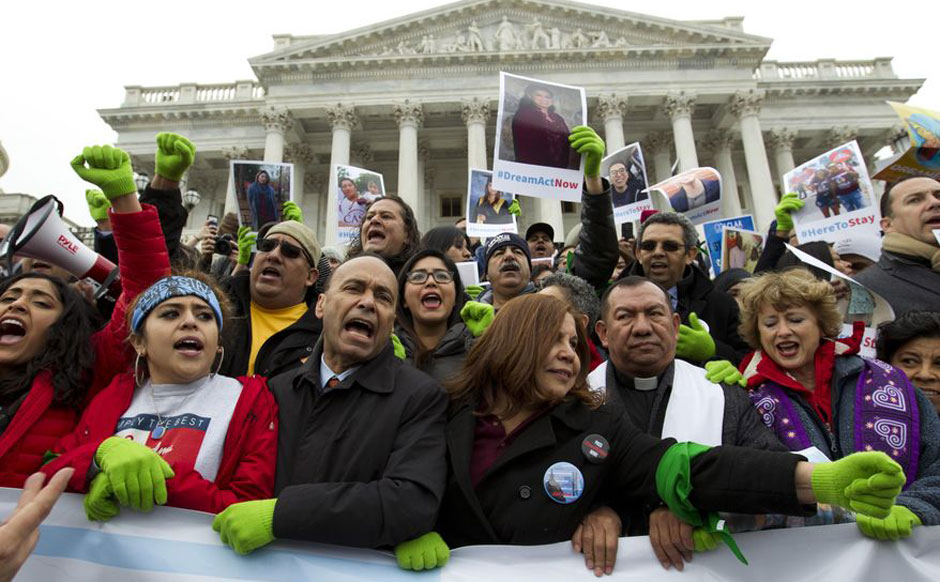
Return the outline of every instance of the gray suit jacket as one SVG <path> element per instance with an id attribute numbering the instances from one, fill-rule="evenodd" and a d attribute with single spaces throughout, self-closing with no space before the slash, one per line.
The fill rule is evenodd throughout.
<path id="1" fill-rule="evenodd" d="M 934 271 L 925 263 L 914 258 L 882 250 L 880 261 L 855 277 L 858 282 L 881 296 L 891 305 L 897 317 L 909 311 L 916 310 L 940 311 L 940 273 Z"/>

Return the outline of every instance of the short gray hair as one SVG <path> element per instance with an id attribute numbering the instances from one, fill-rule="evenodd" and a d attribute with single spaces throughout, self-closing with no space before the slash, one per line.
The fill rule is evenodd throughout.
<path id="1" fill-rule="evenodd" d="M 683 214 L 672 212 L 660 212 L 651 216 L 644 222 L 640 225 L 637 237 L 637 246 L 641 245 L 646 228 L 653 224 L 676 225 L 681 227 L 683 231 L 683 242 L 687 249 L 697 248 L 698 244 L 698 235 L 692 222 Z"/>
<path id="2" fill-rule="evenodd" d="M 544 278 L 541 283 L 543 289 L 553 286 L 558 286 L 566 289 L 571 303 L 577 311 L 588 316 L 589 322 L 588 330 L 592 329 L 600 314 L 600 302 L 593 287 L 585 280 L 580 277 L 561 272 L 557 272 Z"/>

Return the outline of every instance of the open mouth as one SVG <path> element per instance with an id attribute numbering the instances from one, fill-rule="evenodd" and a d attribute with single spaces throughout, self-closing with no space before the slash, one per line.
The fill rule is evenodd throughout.
<path id="1" fill-rule="evenodd" d="M 199 355 L 203 352 L 204 346 L 203 342 L 199 339 L 194 337 L 185 337 L 174 343 L 174 350 L 175 350 L 182 354 L 190 357 Z"/>
<path id="2" fill-rule="evenodd" d="M 437 309 L 441 307 L 443 303 L 440 295 L 432 292 L 425 295 L 421 298 L 421 302 L 422 306 L 428 309 Z"/>
<path id="3" fill-rule="evenodd" d="M 783 342 L 776 344 L 776 349 L 780 356 L 787 358 L 795 357 L 799 350 L 800 345 L 795 342 Z"/>
<path id="4" fill-rule="evenodd" d="M 21 321 L 12 317 L 8 317 L 0 320 L 0 345 L 8 345 L 17 343 L 23 340 L 26 334 L 26 329 L 25 324 Z"/>
<path id="5" fill-rule="evenodd" d="M 927 219 L 925 223 L 933 229 L 937 229 L 940 228 L 940 214 Z"/>
<path id="6" fill-rule="evenodd" d="M 650 263 L 650 271 L 659 271 L 664 270 L 668 268 L 668 264 L 666 262 L 658 261 L 654 261 Z"/>
<path id="7" fill-rule="evenodd" d="M 281 278 L 281 274 L 280 271 L 273 267 L 266 267 L 261 271 L 261 276 L 271 278 Z"/>
<path id="8" fill-rule="evenodd" d="M 354 318 L 347 322 L 343 329 L 348 332 L 366 339 L 370 339 L 374 336 L 375 327 L 372 323 L 362 319 Z"/>
<path id="9" fill-rule="evenodd" d="M 371 242 L 374 241 L 381 241 L 386 239 L 384 232 L 378 229 L 370 229 L 367 233 L 367 241 Z"/>
<path id="10" fill-rule="evenodd" d="M 558 377 L 559 379 L 567 381 L 573 377 L 572 371 L 564 369 L 550 369 L 549 372 L 554 375 Z"/>
<path id="11" fill-rule="evenodd" d="M 44 262 L 34 260 L 32 267 L 32 271 L 47 272 L 51 272 L 53 267 L 49 264 Z"/>

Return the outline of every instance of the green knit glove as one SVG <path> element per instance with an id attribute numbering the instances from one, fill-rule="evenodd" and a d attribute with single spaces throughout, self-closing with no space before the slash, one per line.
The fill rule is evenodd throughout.
<path id="1" fill-rule="evenodd" d="M 481 336 L 492 323 L 495 318 L 495 311 L 492 305 L 473 301 L 468 301 L 460 311 L 460 315 L 468 329 L 475 338 Z"/>
<path id="2" fill-rule="evenodd" d="M 302 210 L 297 204 L 291 201 L 284 201 L 282 208 L 282 221 L 296 221 L 302 223 L 304 222 Z"/>
<path id="3" fill-rule="evenodd" d="M 432 531 L 417 538 L 398 544 L 394 549 L 398 564 L 401 569 L 419 571 L 432 569 L 445 566 L 450 556 L 450 549 L 437 532 Z"/>
<path id="4" fill-rule="evenodd" d="M 737 384 L 742 387 L 746 387 L 746 381 L 744 377 L 730 361 L 726 360 L 712 361 L 706 362 L 704 366 L 706 370 L 706 379 L 712 383 L 733 385 Z"/>
<path id="5" fill-rule="evenodd" d="M 605 143 L 590 126 L 575 126 L 568 138 L 571 146 L 575 151 L 586 156 L 585 161 L 584 175 L 587 177 L 599 177 L 601 162 L 605 152 Z"/>
<path id="6" fill-rule="evenodd" d="M 82 153 L 71 160 L 72 169 L 84 180 L 98 187 L 109 200 L 137 192 L 129 155 L 122 150 L 108 145 L 102 146 L 88 146 L 84 148 Z"/>
<path id="7" fill-rule="evenodd" d="M 183 174 L 192 164 L 194 160 L 196 149 L 193 143 L 183 136 L 172 133 L 160 133 L 156 136 L 157 148 L 155 156 L 155 173 L 169 180 L 179 182 Z"/>
<path id="8" fill-rule="evenodd" d="M 804 201 L 799 199 L 799 195 L 793 191 L 784 195 L 774 210 L 775 217 L 777 222 L 777 230 L 786 231 L 792 230 L 794 225 L 791 213 L 799 210 L 805 205 Z"/>
<path id="9" fill-rule="evenodd" d="M 154 502 L 163 506 L 167 500 L 166 480 L 175 476 L 169 464 L 154 451 L 147 447 L 129 439 L 113 436 L 104 440 L 96 451 L 95 460 L 108 477 L 115 495 L 121 505 L 128 505 L 143 512 L 152 510 Z"/>
<path id="10" fill-rule="evenodd" d="M 856 515 L 857 526 L 865 536 L 876 539 L 896 541 L 902 538 L 910 537 L 914 527 L 923 525 L 920 518 L 906 507 L 895 504 L 891 509 L 889 516 L 883 520 L 863 515 Z"/>
<path id="11" fill-rule="evenodd" d="M 818 503 L 826 503 L 851 509 L 857 513 L 881 519 L 888 517 L 892 507 L 906 480 L 901 466 L 882 452 L 858 452 L 831 463 L 816 464 L 811 477 L 812 488 Z"/>
<path id="12" fill-rule="evenodd" d="M 680 358 L 699 362 L 707 360 L 715 354 L 716 350 L 715 343 L 709 332 L 698 319 L 694 312 L 689 314 L 689 320 L 690 326 L 680 325 L 679 331 L 679 335 L 676 347 L 676 355 Z"/>
<path id="13" fill-rule="evenodd" d="M 469 295 L 472 300 L 475 300 L 484 290 L 484 286 L 471 284 L 465 287 L 465 292 Z"/>
<path id="14" fill-rule="evenodd" d="M 393 347 L 393 352 L 395 357 L 399 359 L 404 361 L 407 357 L 405 349 L 403 345 L 400 340 L 396 334 L 392 333 L 391 336 L 391 340 Z"/>
<path id="15" fill-rule="evenodd" d="M 89 189 L 85 191 L 85 195 L 90 215 L 96 222 L 108 219 L 108 210 L 111 206 L 111 203 L 101 190 Z"/>
<path id="16" fill-rule="evenodd" d="M 518 199 L 514 199 L 511 203 L 508 208 L 509 213 L 517 218 L 521 217 L 521 208 Z"/>
<path id="17" fill-rule="evenodd" d="M 212 526 L 214 531 L 219 532 L 221 541 L 231 547 L 239 554 L 246 554 L 273 541 L 273 518 L 277 498 L 242 502 L 231 505 L 215 517 Z"/>
<path id="18" fill-rule="evenodd" d="M 116 501 L 109 477 L 106 473 L 101 472 L 92 480 L 88 491 L 83 500 L 86 515 L 90 521 L 106 521 L 118 515 L 120 511 L 120 507 Z"/>
<path id="19" fill-rule="evenodd" d="M 241 265 L 248 265 L 250 261 L 252 250 L 256 243 L 257 235 L 249 226 L 241 226 L 237 233 L 238 255 L 237 262 Z"/>
<path id="20" fill-rule="evenodd" d="M 720 536 L 701 527 L 693 528 L 692 536 L 695 552 L 702 552 L 715 550 L 718 546 L 720 541 Z"/>

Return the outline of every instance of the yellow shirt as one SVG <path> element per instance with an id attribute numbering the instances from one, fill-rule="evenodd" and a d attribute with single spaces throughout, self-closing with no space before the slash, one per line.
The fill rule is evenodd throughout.
<path id="1" fill-rule="evenodd" d="M 287 308 L 270 310 L 261 307 L 252 301 L 250 307 L 252 338 L 248 369 L 248 375 L 254 374 L 254 367 L 256 358 L 261 348 L 270 337 L 293 324 L 307 312 L 308 308 L 307 303 L 301 303 Z"/>

